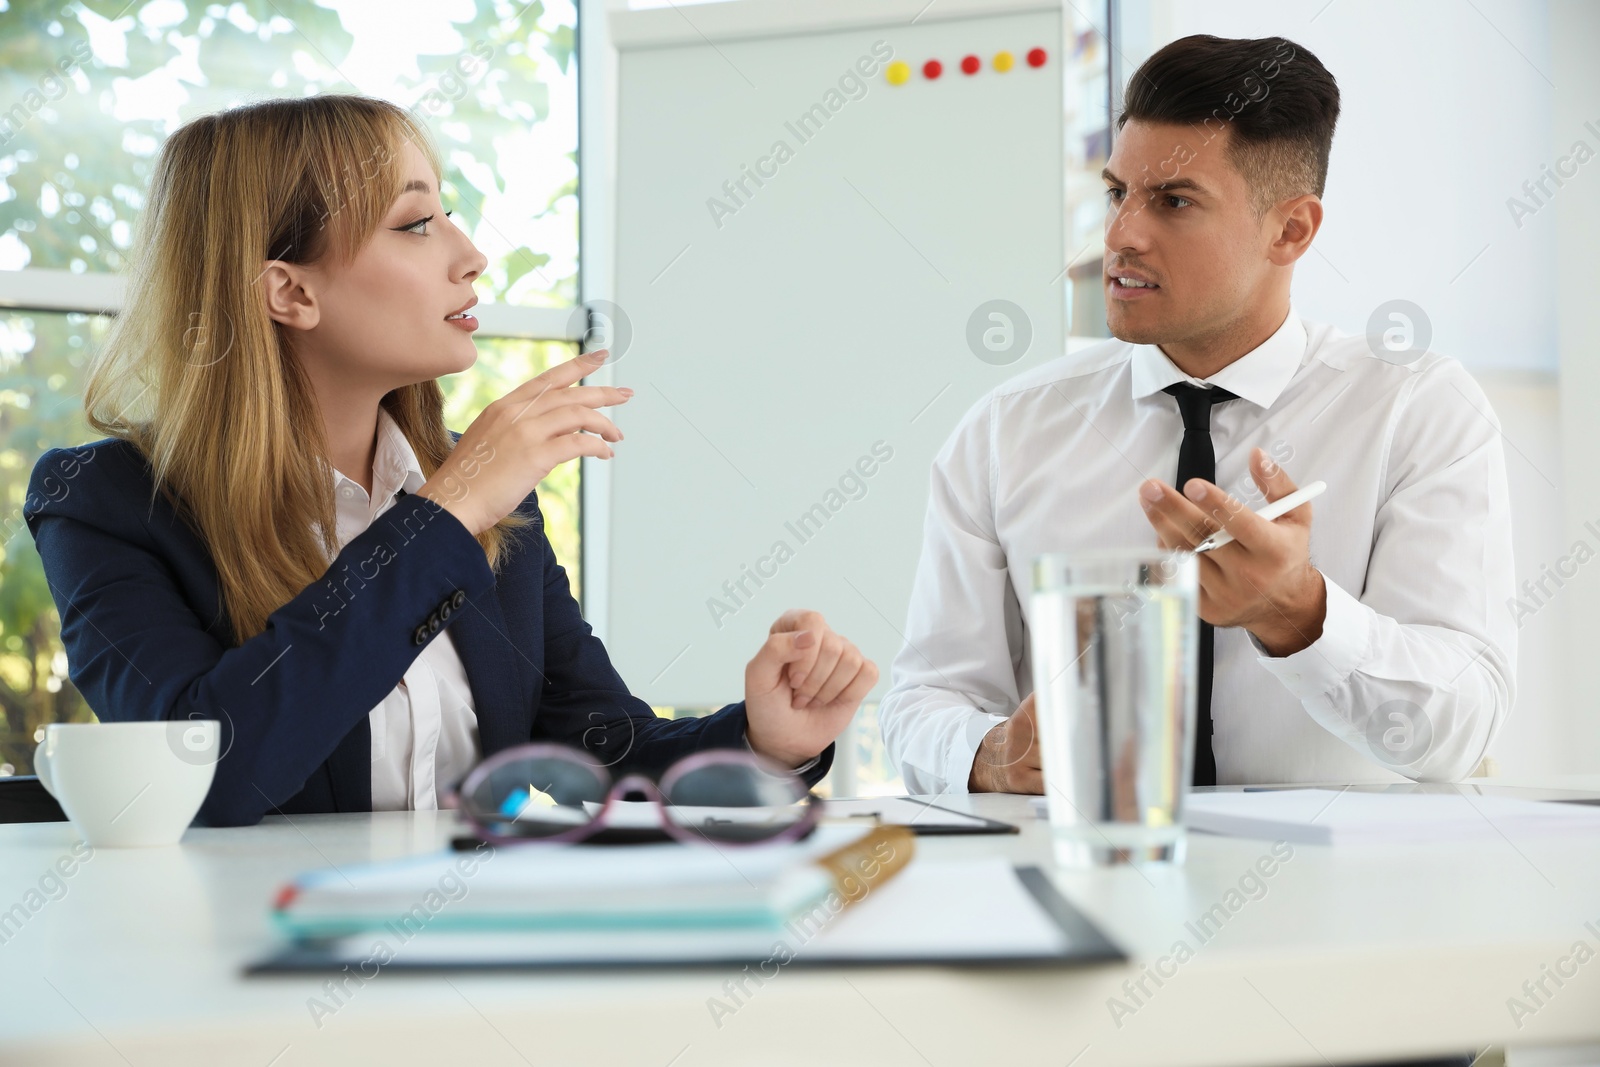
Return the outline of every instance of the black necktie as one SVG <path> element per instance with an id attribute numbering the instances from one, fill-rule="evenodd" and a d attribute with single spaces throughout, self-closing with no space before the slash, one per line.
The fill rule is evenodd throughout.
<path id="1" fill-rule="evenodd" d="M 1222 388 L 1204 388 L 1180 381 L 1164 389 L 1177 400 L 1184 426 L 1175 485 L 1181 493 L 1189 479 L 1198 478 L 1215 483 L 1215 455 L 1210 430 L 1210 418 L 1212 405 L 1236 399 L 1236 395 Z M 1199 638 L 1195 759 L 1192 780 L 1193 785 L 1215 785 L 1218 780 L 1212 743 L 1213 723 L 1211 714 L 1214 632 L 1212 625 L 1201 620 Z"/>

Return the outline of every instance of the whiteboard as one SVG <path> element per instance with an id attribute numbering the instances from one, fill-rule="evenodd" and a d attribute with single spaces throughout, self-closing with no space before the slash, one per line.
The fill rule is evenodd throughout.
<path id="1" fill-rule="evenodd" d="M 737 26 L 740 1 L 693 9 L 697 32 L 665 43 L 629 29 L 626 20 L 660 12 L 612 13 L 617 62 L 615 301 L 631 330 L 612 377 L 638 394 L 614 416 L 627 437 L 608 466 L 604 615 L 611 656 L 632 690 L 656 706 L 714 706 L 740 696 L 745 665 L 784 609 L 814 607 L 881 667 L 880 696 L 900 644 L 922 533 L 929 464 L 962 414 L 992 386 L 1065 351 L 1063 29 L 1058 5 L 933 20 L 899 18 L 891 24 L 707 31 L 712 13 Z M 857 95 L 843 76 L 890 50 L 913 69 L 905 85 L 889 85 L 880 61 Z M 1009 301 L 1022 315 L 979 316 L 976 348 L 969 342 L 975 311 L 992 300 Z M 995 73 L 989 58 L 1003 49 L 1016 55 L 1012 71 Z M 957 65 L 969 53 L 984 58 L 979 74 L 964 76 Z M 920 70 L 929 57 L 942 60 L 942 76 L 929 81 Z M 1045 65 L 1031 68 L 1023 58 L 1035 46 L 1047 50 Z"/>

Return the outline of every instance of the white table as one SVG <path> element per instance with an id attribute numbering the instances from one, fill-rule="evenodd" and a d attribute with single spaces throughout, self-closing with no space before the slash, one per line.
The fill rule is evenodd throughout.
<path id="1" fill-rule="evenodd" d="M 1161 872 L 1120 869 L 1056 875 L 1059 888 L 1135 958 L 1132 964 L 1060 970 L 865 969 L 780 972 L 717 1025 L 707 1004 L 732 974 L 422 976 L 388 972 L 332 997 L 322 976 L 244 978 L 240 968 L 273 945 L 266 914 L 273 891 L 298 870 L 397 856 L 442 846 L 450 824 L 436 813 L 270 818 L 252 829 L 192 829 L 178 848 L 97 852 L 0 944 L 0 1064 L 295 1066 L 313 1064 L 617 1064 L 682 1067 L 710 1064 L 1032 1065 L 1341 1063 L 1373 1057 L 1432 1054 L 1496 1044 L 1539 1046 L 1600 1042 L 1600 959 L 1589 960 L 1519 1027 L 1506 1003 L 1582 940 L 1600 949 L 1600 876 L 1600 840 L 1440 844 L 1422 851 L 1395 847 L 1301 848 L 1203 945 L 1185 925 L 1218 902 L 1269 848 L 1269 843 L 1194 835 L 1186 868 Z M 1019 861 L 1049 865 L 1049 839 L 1026 797 L 989 796 L 941 801 L 1025 826 L 1018 837 L 920 838 L 919 855 L 955 856 L 1001 851 Z M 77 838 L 68 824 L 0 825 L 0 910 L 20 902 Z M 1182 938 L 1196 951 L 1188 959 L 1136 1003 L 1125 990 Z M 308 1002 L 315 997 L 338 1010 L 316 1022 Z M 1600 791 L 1600 779 L 1544 783 Z M 1113 1020 L 1110 997 L 1136 1010 Z"/>

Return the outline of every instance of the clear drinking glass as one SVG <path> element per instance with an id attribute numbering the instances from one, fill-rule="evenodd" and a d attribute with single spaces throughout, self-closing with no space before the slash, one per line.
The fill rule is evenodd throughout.
<path id="1" fill-rule="evenodd" d="M 1197 561 L 1195 554 L 1144 548 L 1043 555 L 1036 559 L 1029 622 L 1037 717 L 1049 818 L 1058 864 L 1077 866 L 1136 862 L 1183 862 L 1185 848 L 1183 807 L 1192 773 L 1196 721 L 1195 686 L 1199 635 Z"/>

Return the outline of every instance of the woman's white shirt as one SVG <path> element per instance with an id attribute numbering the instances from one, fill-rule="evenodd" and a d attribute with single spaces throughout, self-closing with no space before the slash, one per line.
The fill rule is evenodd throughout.
<path id="1" fill-rule="evenodd" d="M 475 705 L 465 670 L 448 629 L 424 647 L 398 684 L 369 714 L 371 733 L 371 810 L 437 810 L 440 796 L 454 786 L 480 758 Z M 426 480 L 409 442 L 389 414 L 380 408 L 371 494 L 338 470 L 333 471 L 338 546 L 340 550 L 393 506 L 401 490 L 414 494 Z"/>

